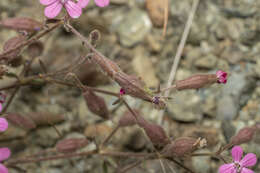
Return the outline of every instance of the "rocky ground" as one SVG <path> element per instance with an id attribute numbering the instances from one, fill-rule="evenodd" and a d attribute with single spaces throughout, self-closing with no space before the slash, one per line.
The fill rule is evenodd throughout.
<path id="1" fill-rule="evenodd" d="M 254 0 L 201 0 L 198 7 L 177 73 L 176 79 L 180 80 L 195 73 L 214 73 L 219 69 L 226 71 L 230 74 L 226 85 L 214 85 L 205 89 L 176 92 L 171 93 L 172 100 L 168 101 L 167 107 L 164 118 L 165 122 L 163 127 L 170 137 L 176 138 L 182 136 L 205 137 L 208 142 L 208 148 L 201 151 L 215 151 L 219 146 L 228 142 L 230 138 L 240 129 L 246 126 L 253 125 L 260 121 L 260 34 L 260 1 Z M 103 34 L 97 48 L 108 57 L 118 62 L 125 72 L 141 76 L 148 86 L 155 88 L 159 83 L 165 86 L 184 27 L 192 5 L 193 0 L 170 0 L 169 13 L 169 18 L 166 37 L 162 39 L 162 28 L 155 27 L 156 22 L 149 17 L 144 0 L 111 0 L 111 6 L 102 9 L 95 6 L 93 2 L 84 10 L 84 14 L 72 23 L 81 33 L 87 36 L 93 29 L 98 29 Z M 57 122 L 56 127 L 64 136 L 60 138 L 52 127 L 46 126 L 30 131 L 11 126 L 5 134 L 0 136 L 1 146 L 9 146 L 13 152 L 12 157 L 18 157 L 35 153 L 54 146 L 58 140 L 62 138 L 92 136 L 96 133 L 100 142 L 114 127 L 119 118 L 126 109 L 122 106 L 112 113 L 112 121 L 102 121 L 89 111 L 79 90 L 67 87 L 52 85 L 46 85 L 40 88 L 22 87 L 8 111 L 24 114 L 31 112 L 44 112 L 48 111 L 54 114 L 63 114 L 65 121 Z M 104 172 L 103 165 L 108 164 L 108 172 L 114 172 L 114 167 L 118 162 L 123 163 L 131 162 L 131 159 L 123 160 L 95 156 L 87 158 L 79 158 L 68 160 L 60 160 L 20 165 L 30 173 L 72 173 L 97 173 Z M 73 35 L 61 28 L 42 39 L 45 45 L 43 54 L 39 58 L 46 63 L 49 71 L 62 67 L 70 63 L 72 59 L 85 52 L 81 42 Z M 43 8 L 38 1 L 0 0 L 0 20 L 9 17 L 30 17 L 40 21 L 44 21 Z M 138 127 L 135 126 L 119 130 L 109 144 L 113 148 L 124 151 L 145 151 L 149 150 L 150 145 L 146 137 Z M 108 90 L 118 92 L 120 87 L 109 80 L 96 68 L 83 66 L 77 73 L 82 81 L 86 84 Z M 219 166 L 222 162 L 209 157 L 195 157 L 186 159 L 182 162 L 199 173 L 216 173 Z M 140 100 L 127 97 L 131 106 L 139 110 L 146 119 L 152 122 L 158 122 L 161 117 L 157 117 L 160 112 L 151 105 Z M 139 167 L 128 171 L 133 173 L 150 172 L 162 172 L 159 161 L 154 160 L 146 162 Z M 245 152 L 251 152 L 260 156 L 260 146 L 259 133 L 251 143 L 241 145 Z M 5 41 L 16 35 L 15 31 L 0 28 L 0 47 L 2 47 Z M 166 171 L 180 173 L 184 171 L 177 166 L 165 161 Z M 116 108 L 112 104 L 116 99 L 109 96 L 104 96 L 110 111 Z M 10 79 L 0 80 L 0 87 L 10 83 Z M 35 62 L 32 67 L 34 72 L 39 71 L 39 65 Z M 254 167 L 255 172 L 260 172 L 259 164 Z M 11 70 L 18 71 L 22 69 L 18 67 Z M 230 156 L 229 152 L 225 152 L 226 156 Z M 16 173 L 14 168 L 9 171 Z M 89 145 L 87 149 L 94 146 Z"/>

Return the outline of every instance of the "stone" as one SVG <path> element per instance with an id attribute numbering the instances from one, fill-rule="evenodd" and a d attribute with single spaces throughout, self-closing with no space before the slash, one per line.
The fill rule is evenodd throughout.
<path id="1" fill-rule="evenodd" d="M 169 1 L 165 0 L 156 1 L 152 0 L 146 0 L 146 8 L 148 12 L 150 18 L 154 26 L 161 27 L 163 27 L 164 21 L 164 16 L 165 4 Z"/>
<path id="2" fill-rule="evenodd" d="M 204 173 L 209 172 L 210 172 L 211 166 L 211 161 L 212 163 L 210 156 L 206 156 L 204 157 L 192 157 L 192 166 L 196 173 L 197 172 L 201 172 L 199 173 L 206 172 Z M 195 153 L 207 153 L 212 152 L 206 149 L 203 150 L 199 150 L 199 151 Z"/>
<path id="3" fill-rule="evenodd" d="M 127 12 L 127 13 L 121 20 L 119 19 L 121 22 L 118 21 L 115 17 L 114 22 L 118 23 L 118 25 L 116 28 L 116 32 L 117 32 L 119 36 L 119 40 L 122 45 L 126 47 L 131 47 L 138 43 L 142 42 L 142 41 L 146 35 L 150 30 L 152 26 L 152 24 L 147 14 L 144 12 L 138 9 L 134 8 L 135 9 L 131 9 L 131 11 Z"/>
<path id="4" fill-rule="evenodd" d="M 193 90 L 188 90 L 190 91 L 185 91 L 179 92 L 176 94 L 172 95 L 173 99 L 173 101 L 169 101 L 167 105 L 169 105 L 167 107 L 170 115 L 173 119 L 182 122 L 194 122 L 200 120 L 202 117 L 202 111 L 198 105 L 200 105 L 201 101 L 201 99 L 199 95 Z"/>
<path id="5" fill-rule="evenodd" d="M 159 83 L 159 81 L 156 76 L 155 71 L 155 69 L 151 61 L 145 52 L 136 50 L 138 51 L 135 52 L 137 52 L 136 55 L 133 60 L 132 63 L 133 68 L 138 75 L 139 76 L 140 76 L 147 85 L 149 87 L 157 87 Z"/>
<path id="6" fill-rule="evenodd" d="M 210 55 L 207 55 L 196 60 L 195 62 L 195 66 L 199 68 L 207 69 L 211 69 L 214 68 L 217 62 L 217 58 L 212 54 L 208 54 Z"/>
<path id="7" fill-rule="evenodd" d="M 238 107 L 237 103 L 232 97 L 228 95 L 224 95 L 224 96 L 219 98 L 217 102 L 217 119 L 224 120 L 230 120 L 234 119 L 237 115 L 239 107 Z"/>

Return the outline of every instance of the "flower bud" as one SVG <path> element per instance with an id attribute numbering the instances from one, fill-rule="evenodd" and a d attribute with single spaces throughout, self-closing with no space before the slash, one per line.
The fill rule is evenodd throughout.
<path id="1" fill-rule="evenodd" d="M 169 157 L 175 156 L 180 157 L 182 157 L 186 155 L 191 153 L 197 149 L 203 147 L 205 143 L 205 139 L 201 140 L 199 137 L 199 139 L 188 137 L 183 137 L 179 138 L 174 141 L 173 141 L 169 144 L 163 149 L 163 154 L 164 154 Z"/>
<path id="2" fill-rule="evenodd" d="M 17 113 L 8 113 L 5 118 L 11 123 L 14 125 L 18 126 L 25 129 L 30 130 L 36 128 L 36 124 L 29 118 L 26 116 L 21 115 Z"/>
<path id="3" fill-rule="evenodd" d="M 100 32 L 96 29 L 92 31 L 91 32 L 89 36 L 90 41 L 91 45 L 96 46 L 98 41 L 99 41 L 101 36 Z"/>
<path id="4" fill-rule="evenodd" d="M 178 81 L 176 81 L 176 88 L 177 90 L 192 89 L 199 89 L 217 82 L 217 76 L 213 74 L 198 74 L 187 78 L 187 79 L 182 80 Z"/>
<path id="5" fill-rule="evenodd" d="M 133 114 L 129 111 L 126 111 L 120 119 L 119 122 L 119 126 L 121 127 L 132 126 L 136 124 L 136 119 Z M 139 113 L 139 111 L 137 110 L 132 110 L 137 114 L 135 115 L 140 116 Z"/>
<path id="6" fill-rule="evenodd" d="M 89 141 L 87 139 L 83 138 L 73 138 L 71 139 L 65 139 L 58 142 L 55 147 L 57 151 L 62 153 L 75 152 L 75 151 L 84 147 L 89 144 Z"/>
<path id="7" fill-rule="evenodd" d="M 17 37 L 13 37 L 7 41 L 5 43 L 2 50 L 7 51 L 15 47 L 25 41 L 27 39 L 23 36 L 15 36 Z M 5 54 L 5 58 L 6 58 L 8 63 L 10 63 L 15 66 L 17 66 L 21 64 L 21 60 L 22 58 L 23 57 L 19 56 L 21 49 L 17 49 L 13 51 L 6 55 Z"/>
<path id="8" fill-rule="evenodd" d="M 143 128 L 146 134 L 149 138 L 151 142 L 152 142 L 154 146 L 162 147 L 168 144 L 169 143 L 169 139 L 164 130 L 161 126 L 154 124 L 152 124 L 148 122 L 142 118 L 138 118 L 137 121 L 138 121 L 138 125 L 142 128 Z"/>
<path id="9" fill-rule="evenodd" d="M 232 137 L 230 143 L 234 145 L 238 145 L 249 142 L 252 140 L 255 133 L 256 129 L 255 127 L 245 127 L 240 130 L 239 131 L 236 135 Z"/>
<path id="10" fill-rule="evenodd" d="M 90 111 L 95 114 L 104 119 L 109 119 L 109 112 L 105 102 L 103 98 L 97 95 L 92 91 L 91 90 L 87 90 L 87 91 L 83 93 L 83 95 L 85 99 L 87 105 Z"/>
<path id="11" fill-rule="evenodd" d="M 44 26 L 41 23 L 33 19 L 24 17 L 16 17 L 14 18 L 8 18 L 1 21 L 0 20 L 0 25 L 7 28 L 13 29 L 19 31 L 24 31 L 33 32 L 38 31 Z"/>

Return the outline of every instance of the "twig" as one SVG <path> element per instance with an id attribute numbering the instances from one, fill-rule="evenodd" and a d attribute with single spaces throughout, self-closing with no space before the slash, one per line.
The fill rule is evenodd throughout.
<path id="1" fill-rule="evenodd" d="M 164 18 L 163 33 L 163 37 L 165 37 L 167 29 L 168 19 L 168 17 L 169 13 L 168 15 L 169 11 L 169 0 L 164 0 Z"/>
<path id="2" fill-rule="evenodd" d="M 194 16 L 198 6 L 199 2 L 199 0 L 194 0 L 193 3 L 192 8 L 191 10 L 187 21 L 185 27 L 180 43 L 178 47 L 177 52 L 174 58 L 174 60 L 169 77 L 167 84 L 167 88 L 170 87 L 173 81 L 178 67 L 182 52 L 186 42 L 193 20 Z M 159 123 L 162 124 L 163 122 L 163 118 L 164 110 L 162 110 L 161 112 L 160 110 L 159 117 L 160 118 Z M 167 97 L 169 96 L 170 92 L 171 91 L 167 90 L 164 96 Z"/>

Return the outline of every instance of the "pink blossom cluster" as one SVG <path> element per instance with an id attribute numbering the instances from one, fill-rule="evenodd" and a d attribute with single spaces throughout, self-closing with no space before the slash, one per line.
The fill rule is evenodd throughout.
<path id="1" fill-rule="evenodd" d="M 76 18 L 80 17 L 82 13 L 82 9 L 86 7 L 88 5 L 89 1 L 90 0 L 78 0 L 77 2 L 73 0 L 40 0 L 40 2 L 41 4 L 46 6 L 44 13 L 47 18 L 55 18 L 60 12 L 62 8 L 63 7 L 64 7 L 71 18 Z M 100 7 L 104 7 L 109 5 L 109 0 L 94 0 L 95 4 Z"/>

